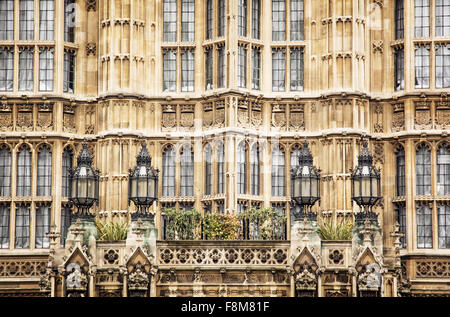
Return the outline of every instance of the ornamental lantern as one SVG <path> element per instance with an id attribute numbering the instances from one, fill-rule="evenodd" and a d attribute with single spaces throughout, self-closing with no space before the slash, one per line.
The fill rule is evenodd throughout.
<path id="1" fill-rule="evenodd" d="M 89 152 L 86 141 L 84 141 L 82 145 L 82 149 L 77 159 L 77 167 L 70 172 L 71 195 L 70 200 L 77 208 L 79 217 L 89 219 L 93 218 L 93 215 L 89 213 L 89 209 L 93 206 L 94 203 L 98 204 L 99 198 L 99 170 L 95 170 L 92 166 L 92 159 Z"/>
<path id="2" fill-rule="evenodd" d="M 320 169 L 316 169 L 313 165 L 313 159 L 305 139 L 304 143 L 299 155 L 299 165 L 295 168 L 291 168 L 291 181 L 293 185 L 293 191 L 291 194 L 293 200 L 299 205 L 301 210 L 299 215 L 295 215 L 297 219 L 301 218 L 303 216 L 307 216 L 312 219 L 314 219 L 310 213 L 307 213 L 316 202 L 320 200 Z"/>
<path id="3" fill-rule="evenodd" d="M 142 146 L 140 152 L 136 158 L 137 164 L 135 168 L 129 170 L 129 197 L 128 202 L 133 201 L 137 209 L 137 211 L 131 215 L 133 219 L 137 219 L 138 217 L 145 218 L 151 218 L 154 216 L 147 211 L 152 206 L 153 202 L 158 200 L 158 179 L 159 169 L 154 169 L 151 165 L 151 158 L 147 150 L 145 142 L 142 142 Z"/>
<path id="4" fill-rule="evenodd" d="M 369 210 L 381 199 L 380 180 L 380 169 L 377 170 L 373 164 L 373 158 L 367 146 L 367 141 L 363 141 L 363 147 L 358 158 L 358 165 L 354 170 L 350 169 L 351 175 L 351 191 L 352 199 L 364 210 L 364 218 L 368 217 L 373 218 L 373 213 Z"/>

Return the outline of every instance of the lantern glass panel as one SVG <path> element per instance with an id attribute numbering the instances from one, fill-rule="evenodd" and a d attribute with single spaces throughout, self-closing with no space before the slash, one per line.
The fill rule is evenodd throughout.
<path id="1" fill-rule="evenodd" d="M 317 178 L 313 178 L 312 181 L 312 196 L 315 197 L 319 197 L 318 188 L 318 180 Z"/>
<path id="2" fill-rule="evenodd" d="M 136 197 L 136 195 L 137 181 L 135 177 L 130 177 L 131 187 L 130 185 L 131 189 L 131 195 L 129 196 L 133 197 Z"/>
<path id="3" fill-rule="evenodd" d="M 360 181 L 359 177 L 355 177 L 354 180 L 354 185 L 353 183 L 354 189 L 354 197 L 359 197 L 360 195 Z"/>
<path id="4" fill-rule="evenodd" d="M 138 197 L 141 198 L 146 198 L 147 196 L 146 189 L 147 191 L 147 179 L 142 177 L 139 177 L 137 181 L 138 181 Z"/>
<path id="5" fill-rule="evenodd" d="M 378 191 L 378 178 L 376 177 L 372 177 L 372 196 L 378 198 L 376 197 L 380 197 L 380 193 Z"/>
<path id="6" fill-rule="evenodd" d="M 361 179 L 362 185 L 362 189 L 361 196 L 364 197 L 370 197 L 371 195 L 371 191 L 370 187 L 371 181 L 370 183 L 371 178 L 369 177 L 362 177 Z"/>
<path id="7" fill-rule="evenodd" d="M 303 177 L 301 181 L 301 194 L 302 198 L 305 198 L 311 196 L 310 189 L 310 178 L 308 177 Z"/>
<path id="8" fill-rule="evenodd" d="M 149 178 L 148 181 L 148 196 L 152 198 L 155 198 L 155 194 L 154 196 L 155 190 L 154 191 L 155 186 L 155 179 L 153 178 Z"/>

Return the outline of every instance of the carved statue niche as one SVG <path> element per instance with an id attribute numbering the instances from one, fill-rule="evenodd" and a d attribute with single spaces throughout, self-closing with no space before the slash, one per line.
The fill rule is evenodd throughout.
<path id="1" fill-rule="evenodd" d="M 366 247 L 366 249 L 359 258 L 356 266 L 356 270 L 358 275 L 357 280 L 357 284 L 360 297 L 379 297 L 381 288 L 381 266 L 376 260 L 374 255 L 370 249 Z"/>
<path id="2" fill-rule="evenodd" d="M 315 297 L 317 293 L 317 280 L 316 271 L 318 268 L 317 262 L 309 250 L 305 247 L 297 258 L 293 265 L 294 273 L 293 272 L 296 292 L 296 297 Z"/>
<path id="3" fill-rule="evenodd" d="M 143 250 L 139 247 L 138 247 L 128 261 L 126 266 L 128 274 L 128 297 L 148 297 L 150 279 L 149 275 L 151 271 L 151 264 L 148 258 Z"/>
<path id="4" fill-rule="evenodd" d="M 85 254 L 77 247 L 72 253 L 67 260 L 64 265 L 65 273 L 65 279 L 66 297 L 86 297 L 86 294 L 88 283 L 89 261 Z"/>

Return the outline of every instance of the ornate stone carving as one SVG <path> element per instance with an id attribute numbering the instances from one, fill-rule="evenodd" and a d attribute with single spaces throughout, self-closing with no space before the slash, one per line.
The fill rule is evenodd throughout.
<path id="1" fill-rule="evenodd" d="M 450 277 L 450 261 L 441 260 L 443 261 L 416 261 L 416 277 L 426 277 L 437 278 Z"/>
<path id="2" fill-rule="evenodd" d="M 225 122 L 225 110 L 224 101 L 219 101 L 215 103 L 215 108 L 216 106 L 215 112 L 214 127 L 219 128 L 224 126 Z"/>
<path id="3" fill-rule="evenodd" d="M 286 128 L 286 124 L 287 120 L 286 115 L 286 105 L 274 104 L 272 106 L 272 126 L 281 130 L 285 130 Z"/>
<path id="4" fill-rule="evenodd" d="M 296 104 L 298 105 L 290 105 L 290 110 L 289 125 L 290 129 L 292 129 L 296 131 L 300 130 L 304 130 L 305 126 L 304 125 L 304 105 L 300 104 Z"/>
<path id="5" fill-rule="evenodd" d="M 365 272 L 362 273 L 358 275 L 358 287 L 360 291 L 377 291 L 380 289 L 381 285 L 381 272 L 380 274 L 381 269 L 379 265 L 377 263 L 373 263 L 365 266 Z"/>
<path id="6" fill-rule="evenodd" d="M 23 261 L 17 260 L 5 260 L 0 262 L 0 277 L 12 278 L 21 277 L 35 277 L 42 276 L 46 274 L 46 270 L 47 262 L 46 260 L 21 260 Z"/>
<path id="7" fill-rule="evenodd" d="M 194 106 L 192 105 L 183 105 L 181 106 L 180 125 L 181 127 L 189 129 L 194 127 Z"/>
<path id="8" fill-rule="evenodd" d="M 404 130 L 405 119 L 404 116 L 404 105 L 402 104 L 395 104 L 394 107 L 394 111 L 392 121 L 392 130 L 393 132 L 397 132 L 403 130 Z"/>
<path id="9" fill-rule="evenodd" d="M 145 295 L 145 293 L 148 289 L 149 283 L 149 278 L 148 274 L 145 270 L 144 266 L 140 263 L 137 263 L 134 267 L 128 278 L 128 286 L 130 291 L 136 293 L 136 294 L 141 293 L 139 294 Z"/>
<path id="10" fill-rule="evenodd" d="M 384 146 L 383 142 L 375 142 L 373 145 L 373 155 L 374 163 L 384 164 Z"/>
<path id="11" fill-rule="evenodd" d="M 87 288 L 87 278 L 86 274 L 82 272 L 81 266 L 77 263 L 70 263 L 67 267 L 68 274 L 66 278 L 66 288 L 68 297 L 85 297 L 85 292 Z"/>
<path id="12" fill-rule="evenodd" d="M 26 131 L 30 131 L 33 130 L 33 105 L 26 104 L 22 104 L 17 106 L 18 110 L 17 115 L 16 127 L 20 130 Z"/>
<path id="13" fill-rule="evenodd" d="M 65 104 L 63 108 L 63 130 L 66 132 L 76 133 L 75 116 L 75 110 L 74 106 L 67 104 Z"/>
<path id="14" fill-rule="evenodd" d="M 203 106 L 203 127 L 207 128 L 212 126 L 213 124 L 214 119 L 213 116 L 214 112 L 213 111 L 213 103 L 205 103 Z"/>
<path id="15" fill-rule="evenodd" d="M 52 105 L 44 104 L 40 104 L 42 105 L 38 105 L 38 111 L 36 124 L 39 129 L 44 131 L 51 130 L 51 129 L 53 125 L 53 107 Z"/>
<path id="16" fill-rule="evenodd" d="M 90 56 L 91 55 L 96 56 L 96 43 L 87 43 L 86 46 L 86 56 Z"/>
<path id="17" fill-rule="evenodd" d="M 172 130 L 176 127 L 177 123 L 176 116 L 176 106 L 174 106 L 169 104 L 167 105 L 163 105 L 162 110 L 163 108 L 162 119 L 162 126 L 163 130 L 168 131 Z"/>
<path id="18" fill-rule="evenodd" d="M 87 12 L 92 11 L 96 11 L 97 9 L 97 1 L 95 0 L 86 0 L 86 8 Z"/>
<path id="19" fill-rule="evenodd" d="M 432 126 L 430 106 L 426 101 L 416 103 L 415 112 L 415 128 L 418 129 L 431 129 Z"/>
<path id="20" fill-rule="evenodd" d="M 1 103 L 3 104 L 0 104 L 0 130 L 4 131 L 9 130 L 13 127 L 12 107 L 12 105 L 9 105 L 5 103 Z"/>
<path id="21" fill-rule="evenodd" d="M 383 42 L 381 39 L 380 41 L 376 41 L 372 42 L 372 45 L 373 53 L 380 52 L 382 55 L 383 51 Z"/>

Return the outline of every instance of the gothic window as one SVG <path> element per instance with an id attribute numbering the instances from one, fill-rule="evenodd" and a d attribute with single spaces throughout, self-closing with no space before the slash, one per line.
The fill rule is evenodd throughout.
<path id="1" fill-rule="evenodd" d="M 75 56 L 74 52 L 70 51 L 66 51 L 64 54 L 64 74 L 63 91 L 68 93 L 72 93 L 74 92 L 75 72 Z"/>
<path id="2" fill-rule="evenodd" d="M 247 85 L 246 77 L 247 71 L 247 49 L 244 45 L 239 45 L 238 48 L 238 86 L 241 87 L 245 88 Z"/>
<path id="3" fill-rule="evenodd" d="M 186 92 L 190 92 L 194 91 L 194 55 L 193 50 L 182 50 L 181 53 L 181 91 Z"/>
<path id="4" fill-rule="evenodd" d="M 38 153 L 37 170 L 37 196 L 51 196 L 52 171 L 52 152 L 48 146 L 44 146 L 40 148 Z"/>
<path id="5" fill-rule="evenodd" d="M 442 204 L 438 206 L 438 247 L 441 248 L 450 248 L 450 205 L 446 205 Z"/>
<path id="6" fill-rule="evenodd" d="M 17 191 L 16 196 L 31 196 L 31 179 L 32 167 L 31 152 L 28 147 L 24 145 L 20 149 L 17 155 Z"/>
<path id="7" fill-rule="evenodd" d="M 282 41 L 286 40 L 286 4 L 285 0 L 272 0 L 272 41 Z"/>
<path id="8" fill-rule="evenodd" d="M 13 91 L 13 79 L 14 61 L 14 57 L 13 50 L 8 48 L 0 48 L 0 91 Z"/>
<path id="9" fill-rule="evenodd" d="M 65 243 L 67 236 L 69 226 L 70 228 L 71 216 L 71 209 L 69 205 L 63 205 L 61 209 L 61 234 L 60 241 L 61 247 L 65 247 Z"/>
<path id="10" fill-rule="evenodd" d="M 404 90 L 404 49 L 403 48 L 396 50 L 394 53 L 394 80 L 395 78 L 394 87 L 395 91 Z"/>
<path id="11" fill-rule="evenodd" d="M 0 196 L 10 196 L 11 194 L 11 153 L 9 149 L 6 145 L 2 145 L 1 147 L 0 145 Z"/>
<path id="12" fill-rule="evenodd" d="M 429 37 L 430 21 L 430 0 L 415 0 L 415 37 Z"/>
<path id="13" fill-rule="evenodd" d="M 213 87 L 213 51 L 212 49 L 208 49 L 205 53 L 205 67 L 206 73 L 205 71 L 206 90 L 212 89 Z"/>
<path id="14" fill-rule="evenodd" d="M 15 248 L 30 248 L 30 212 L 29 205 L 21 205 L 16 208 L 15 229 Z"/>
<path id="15" fill-rule="evenodd" d="M 19 55 L 19 91 L 32 91 L 34 83 L 34 53 L 33 48 L 26 48 L 21 51 Z"/>
<path id="16" fill-rule="evenodd" d="M 276 92 L 277 91 L 284 91 L 285 89 L 286 66 L 286 55 L 284 49 L 273 49 L 272 52 L 272 91 Z"/>
<path id="17" fill-rule="evenodd" d="M 430 56 L 429 45 L 416 45 L 415 56 L 415 88 L 421 89 L 430 87 Z"/>
<path id="18" fill-rule="evenodd" d="M 247 150 L 246 146 L 244 142 L 241 142 L 238 147 L 237 154 L 237 180 L 238 194 L 246 194 L 247 178 L 247 172 L 246 168 L 247 164 Z"/>
<path id="19" fill-rule="evenodd" d="M 35 236 L 35 248 L 49 248 L 49 239 L 46 234 L 50 232 L 50 228 L 51 206 L 47 205 L 41 205 L 37 207 L 36 212 Z"/>
<path id="20" fill-rule="evenodd" d="M 238 32 L 239 36 L 247 36 L 247 0 L 237 0 L 239 1 L 238 8 Z"/>
<path id="21" fill-rule="evenodd" d="M 416 195 L 431 195 L 431 156 L 430 149 L 426 145 L 422 144 L 418 148 L 416 152 Z"/>
<path id="22" fill-rule="evenodd" d="M 193 196 L 194 171 L 193 154 L 192 150 L 190 146 L 185 145 L 181 151 L 180 164 L 180 196 Z"/>
<path id="23" fill-rule="evenodd" d="M 292 149 L 290 155 L 290 170 L 297 168 L 297 167 L 299 164 L 300 151 L 300 147 L 297 145 L 295 145 Z M 291 195 L 293 192 L 293 182 L 291 182 Z"/>
<path id="24" fill-rule="evenodd" d="M 450 88 L 450 44 L 435 44 L 436 51 L 435 52 L 435 74 L 436 88 Z"/>
<path id="25" fill-rule="evenodd" d="M 439 146 L 437 153 L 437 195 L 450 195 L 450 145 L 444 145 Z"/>
<path id="26" fill-rule="evenodd" d="M 9 248 L 9 233 L 10 213 L 10 205 L 8 204 L 0 204 L 0 249 L 5 249 Z"/>
<path id="27" fill-rule="evenodd" d="M 40 0 L 40 25 L 39 29 L 40 31 L 40 35 L 39 40 L 54 40 L 54 0 Z"/>
<path id="28" fill-rule="evenodd" d="M 65 197 L 70 197 L 71 190 L 70 173 L 71 170 L 73 165 L 73 151 L 68 147 L 64 150 L 62 158 L 62 196 Z"/>
<path id="29" fill-rule="evenodd" d="M 435 19 L 436 27 L 436 36 L 450 36 L 450 2 L 447 0 L 436 0 L 436 15 Z"/>
<path id="30" fill-rule="evenodd" d="M 396 0 L 395 3 L 395 39 L 403 39 L 404 37 L 404 0 Z"/>
<path id="31" fill-rule="evenodd" d="M 292 48 L 290 54 L 290 91 L 303 91 L 304 83 L 304 57 L 302 48 Z"/>
<path id="32" fill-rule="evenodd" d="M 195 28 L 195 4 L 194 0 L 182 0 L 181 5 L 181 41 L 190 42 L 194 42 Z"/>
<path id="33" fill-rule="evenodd" d="M 223 36 L 225 32 L 225 0 L 218 0 L 218 26 L 217 24 L 218 32 L 218 36 Z"/>
<path id="34" fill-rule="evenodd" d="M 168 49 L 170 50 L 163 50 L 163 90 L 166 91 L 176 91 L 176 50 L 172 49 Z"/>
<path id="35" fill-rule="evenodd" d="M 272 196 L 285 196 L 285 156 L 283 151 L 278 146 L 273 149 L 272 154 Z"/>
<path id="36" fill-rule="evenodd" d="M 210 145 L 206 145 L 204 153 L 205 165 L 205 195 L 209 195 L 212 194 L 212 150 Z"/>
<path id="37" fill-rule="evenodd" d="M 304 40 L 304 0 L 291 0 L 290 5 L 291 5 L 290 10 L 290 40 L 295 41 Z"/>
<path id="38" fill-rule="evenodd" d="M 40 50 L 39 61 L 39 91 L 53 91 L 54 62 L 53 49 L 48 48 L 44 48 Z"/>
<path id="39" fill-rule="evenodd" d="M 217 212 L 221 214 L 224 214 L 225 212 L 224 206 L 224 202 L 223 201 L 219 201 L 218 203 L 217 201 Z"/>
<path id="40" fill-rule="evenodd" d="M 213 0 L 207 0 L 206 5 L 206 39 L 211 39 L 213 36 L 213 24 L 214 26 L 213 18 L 214 14 L 213 5 Z"/>
<path id="41" fill-rule="evenodd" d="M 260 82 L 261 62 L 261 54 L 259 48 L 253 48 L 252 51 L 252 89 L 259 90 L 260 88 Z"/>
<path id="42" fill-rule="evenodd" d="M 177 32 L 177 0 L 164 0 L 163 9 L 164 13 L 163 14 L 164 23 L 163 21 L 163 41 L 168 42 L 176 42 Z"/>
<path id="43" fill-rule="evenodd" d="M 395 220 L 398 222 L 399 226 L 399 232 L 404 234 L 404 236 L 400 238 L 401 247 L 404 248 L 406 248 L 406 206 L 404 205 L 397 205 L 396 210 L 397 211 L 396 216 L 397 219 Z"/>
<path id="44" fill-rule="evenodd" d="M 14 0 L 4 0 L 0 2 L 0 40 L 6 40 L 10 41 L 14 39 Z"/>
<path id="45" fill-rule="evenodd" d="M 256 39 L 260 39 L 260 18 L 261 8 L 261 4 L 260 0 L 252 0 L 252 38 Z"/>
<path id="46" fill-rule="evenodd" d="M 20 25 L 19 24 L 20 29 L 19 36 L 20 40 L 34 40 L 34 0 L 20 0 L 20 15 L 19 19 Z"/>
<path id="47" fill-rule="evenodd" d="M 403 196 L 406 194 L 405 190 L 406 186 L 405 179 L 405 153 L 403 148 L 401 148 L 396 154 L 396 192 L 397 196 Z"/>
<path id="48" fill-rule="evenodd" d="M 417 223 L 417 248 L 432 248 L 432 212 L 431 208 L 427 205 L 419 205 L 417 208 L 417 213 L 416 217 Z"/>
<path id="49" fill-rule="evenodd" d="M 251 195 L 259 195 L 260 193 L 260 151 L 259 146 L 255 144 L 252 148 L 250 154 L 250 161 L 251 169 L 250 173 L 251 179 Z"/>
<path id="50" fill-rule="evenodd" d="M 176 160 L 175 153 L 173 147 L 168 147 L 164 150 L 162 160 L 163 164 L 162 171 L 162 196 L 175 196 L 175 158 Z"/>
<path id="51" fill-rule="evenodd" d="M 221 143 L 217 148 L 217 193 L 224 193 L 225 191 L 225 156 L 224 145 Z"/>
<path id="52" fill-rule="evenodd" d="M 76 5 L 75 0 L 64 0 L 64 8 L 65 12 L 64 19 L 64 41 L 69 42 L 75 42 L 75 13 Z"/>
<path id="53" fill-rule="evenodd" d="M 217 69 L 217 84 L 218 88 L 221 88 L 225 86 L 225 48 L 226 47 L 223 46 L 219 47 L 217 52 L 218 56 Z"/>
<path id="54" fill-rule="evenodd" d="M 284 223 L 276 222 L 273 227 L 273 231 L 272 235 L 275 240 L 281 240 L 286 239 L 287 230 L 285 221 Z M 272 204 L 272 208 L 280 215 L 284 217 L 286 214 L 286 210 L 285 212 L 286 207 L 284 203 L 279 203 L 275 204 Z"/>

